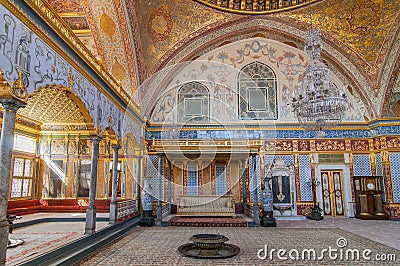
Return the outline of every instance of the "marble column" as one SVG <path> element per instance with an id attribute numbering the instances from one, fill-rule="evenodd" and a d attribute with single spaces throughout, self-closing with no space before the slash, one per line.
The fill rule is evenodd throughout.
<path id="1" fill-rule="evenodd" d="M 168 176 L 167 179 L 168 177 L 168 182 L 167 199 L 168 203 L 171 204 L 172 196 L 172 192 L 171 175 L 171 170 L 172 170 L 171 166 L 171 162 L 168 160 L 167 159 L 168 167 L 168 173 L 167 171 Z"/>
<path id="2" fill-rule="evenodd" d="M 112 145 L 113 153 L 113 159 L 112 180 L 112 191 L 110 207 L 109 222 L 111 224 L 115 224 L 117 221 L 117 195 L 118 167 L 118 152 L 121 147 L 119 144 L 114 144 Z"/>
<path id="3" fill-rule="evenodd" d="M 161 202 L 162 194 L 162 187 L 163 177 L 162 179 L 163 173 L 163 154 L 159 154 L 158 157 L 158 194 L 157 199 L 158 197 L 157 204 L 157 213 L 156 224 L 157 226 L 161 226 L 162 224 L 162 206 Z"/>
<path id="4" fill-rule="evenodd" d="M 92 142 L 91 168 L 91 173 L 89 191 L 89 204 L 86 211 L 85 234 L 94 234 L 96 227 L 96 208 L 95 204 L 97 183 L 98 167 L 99 144 L 102 137 L 96 136 L 90 138 Z"/>
<path id="5" fill-rule="evenodd" d="M 252 189 L 253 195 L 253 202 L 254 220 L 254 225 L 256 226 L 260 226 L 259 212 L 258 199 L 258 187 L 257 170 L 256 172 L 258 165 L 256 155 L 257 154 L 252 154 L 253 165 L 253 169 L 251 169 L 253 176 L 252 174 L 253 181 L 253 185 Z"/>
<path id="6" fill-rule="evenodd" d="M 5 263 L 9 230 L 9 224 L 7 220 L 7 208 L 9 191 L 10 177 L 12 162 L 12 154 L 14 139 L 14 133 L 17 110 L 21 107 L 25 107 L 25 103 L 11 98 L 1 98 L 0 101 L 4 109 L 1 134 L 0 147 L 0 265 L 4 265 Z"/>
<path id="7" fill-rule="evenodd" d="M 137 160 L 136 164 L 137 170 L 137 175 L 135 179 L 135 189 L 136 197 L 138 205 L 137 205 L 139 210 L 140 210 L 141 198 L 140 188 L 141 180 L 142 162 L 142 156 L 137 156 Z"/>
<path id="8" fill-rule="evenodd" d="M 7 249 L 9 229 L 9 224 L 7 218 L 7 209 L 9 190 L 11 168 L 12 166 L 12 154 L 14 139 L 14 134 L 17 110 L 22 107 L 25 107 L 28 97 L 28 93 L 22 79 L 22 72 L 18 71 L 18 77 L 11 86 L 4 77 L 4 72 L 0 69 L 0 102 L 4 108 L 0 144 L 0 265 L 5 265 Z"/>

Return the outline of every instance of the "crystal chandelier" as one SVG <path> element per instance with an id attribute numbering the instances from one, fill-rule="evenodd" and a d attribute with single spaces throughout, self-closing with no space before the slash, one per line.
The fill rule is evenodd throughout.
<path id="1" fill-rule="evenodd" d="M 330 80 L 328 67 L 322 62 L 320 56 L 323 45 L 322 39 L 319 30 L 312 27 L 312 19 L 310 10 L 310 15 L 311 25 L 310 29 L 307 33 L 304 50 L 308 54 L 310 62 L 303 75 L 302 86 L 302 90 L 305 94 L 293 95 L 292 104 L 292 109 L 301 126 L 306 129 L 319 131 L 319 136 L 324 136 L 323 130 L 329 128 L 333 127 L 341 122 L 348 106 L 346 95 L 338 90 L 338 88 Z"/>

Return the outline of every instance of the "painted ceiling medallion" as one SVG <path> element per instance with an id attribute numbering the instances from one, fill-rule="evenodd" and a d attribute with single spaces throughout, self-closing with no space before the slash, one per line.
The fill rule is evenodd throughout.
<path id="1" fill-rule="evenodd" d="M 116 25 L 112 19 L 106 12 L 103 6 L 102 8 L 102 15 L 100 18 L 100 26 L 104 33 L 112 39 L 113 35 L 114 36 L 116 29 Z"/>
<path id="2" fill-rule="evenodd" d="M 296 1 L 288 0 L 196 0 L 196 1 L 209 6 L 215 8 L 225 11 L 236 13 L 255 14 L 259 14 L 272 13 L 292 9 L 303 6 L 311 2 L 317 2 L 322 0 L 294 0 Z"/>
<path id="3" fill-rule="evenodd" d="M 172 27 L 173 23 L 171 14 L 169 9 L 168 6 L 164 5 L 154 10 L 151 13 L 148 24 L 148 30 L 150 35 L 154 41 L 163 41 L 167 39 L 170 35 L 172 30 Z"/>

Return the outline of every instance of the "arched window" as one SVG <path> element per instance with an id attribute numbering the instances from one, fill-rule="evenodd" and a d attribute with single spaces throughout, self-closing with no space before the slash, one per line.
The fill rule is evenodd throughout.
<path id="1" fill-rule="evenodd" d="M 206 86 L 198 82 L 191 82 L 184 85 L 179 89 L 178 96 L 179 105 L 178 110 L 178 122 L 204 122 L 209 121 L 209 91 Z"/>
<path id="2" fill-rule="evenodd" d="M 260 120 L 275 120 L 278 118 L 277 109 L 277 84 L 276 75 L 272 69 L 263 63 L 257 62 L 253 62 L 242 68 L 238 76 L 239 100 L 239 119 Z"/>

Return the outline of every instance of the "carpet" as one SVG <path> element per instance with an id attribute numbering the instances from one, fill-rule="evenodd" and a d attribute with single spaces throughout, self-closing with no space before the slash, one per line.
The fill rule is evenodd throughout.
<path id="1" fill-rule="evenodd" d="M 243 218 L 239 217 L 184 217 L 175 217 L 169 221 L 169 226 L 182 226 L 203 227 L 248 227 L 247 223 Z"/>
<path id="2" fill-rule="evenodd" d="M 260 265 L 343 265 L 368 265 L 387 266 L 399 265 L 399 261 L 368 261 L 363 259 L 357 260 L 331 259 L 328 252 L 324 252 L 324 256 L 321 260 L 315 259 L 290 259 L 287 251 L 285 255 L 286 259 L 280 259 L 277 252 L 281 249 L 286 251 L 297 250 L 301 253 L 303 249 L 315 249 L 319 257 L 322 253 L 322 249 L 332 248 L 337 250 L 336 254 L 340 254 L 339 250 L 343 250 L 343 254 L 346 254 L 346 250 L 354 249 L 361 250 L 368 249 L 373 252 L 369 254 L 372 258 L 377 254 L 396 254 L 399 259 L 400 251 L 357 235 L 335 228 L 316 229 L 300 228 L 258 228 L 254 227 L 240 228 L 221 228 L 167 227 L 139 227 L 129 232 L 123 237 L 96 251 L 75 265 L 82 266 L 98 266 L 121 265 L 127 266 L 146 265 L 152 266 L 159 265 L 195 266 Z M 230 239 L 227 243 L 237 245 L 241 250 L 235 257 L 224 259 L 198 259 L 182 256 L 177 249 L 180 245 L 191 242 L 189 237 L 198 233 L 206 233 L 221 234 Z M 259 251 L 268 249 L 268 255 L 274 249 L 273 258 L 259 258 Z M 338 245 L 343 244 L 338 239 L 347 241 L 347 246 L 339 249 Z"/>

